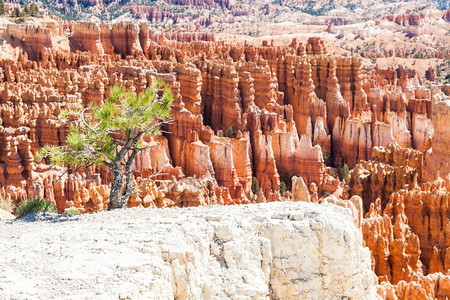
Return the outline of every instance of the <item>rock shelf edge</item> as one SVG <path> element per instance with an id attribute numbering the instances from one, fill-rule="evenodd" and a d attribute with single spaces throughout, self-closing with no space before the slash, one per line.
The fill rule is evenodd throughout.
<path id="1" fill-rule="evenodd" d="M 107 297 L 142 299 L 337 299 L 344 297 L 356 299 L 375 299 L 376 294 L 369 250 L 362 245 L 361 232 L 355 227 L 349 210 L 330 204 L 280 202 L 239 206 L 215 206 L 179 209 L 159 209 L 151 210 L 138 208 L 78 216 L 74 218 L 50 218 L 46 221 L 0 221 L 0 294 L 11 299 L 25 299 L 30 297 L 77 298 L 101 299 Z"/>

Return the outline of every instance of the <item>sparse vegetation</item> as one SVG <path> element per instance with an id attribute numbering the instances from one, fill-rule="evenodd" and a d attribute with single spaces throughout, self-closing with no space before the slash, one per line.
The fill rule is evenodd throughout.
<path id="1" fill-rule="evenodd" d="M 14 41 L 14 37 L 15 38 L 13 34 L 10 34 L 10 37 L 11 41 Z"/>
<path id="2" fill-rule="evenodd" d="M 12 12 L 11 15 L 11 17 L 16 17 L 16 18 L 25 16 L 25 12 L 22 10 L 21 10 L 19 6 L 16 6 Z"/>
<path id="3" fill-rule="evenodd" d="M 252 183 L 251 188 L 252 192 L 254 195 L 258 195 L 259 193 L 259 183 L 257 178 L 256 177 L 252 177 Z"/>
<path id="4" fill-rule="evenodd" d="M 30 6 L 27 4 L 25 4 L 23 8 L 23 12 L 28 15 L 29 13 L 30 15 Z"/>
<path id="5" fill-rule="evenodd" d="M 47 200 L 38 197 L 34 197 L 27 200 L 19 204 L 19 205 L 17 209 L 16 214 L 20 217 L 33 213 L 43 212 L 44 213 L 49 212 L 56 213 L 57 211 L 56 207 Z"/>
<path id="6" fill-rule="evenodd" d="M 30 4 L 30 15 L 32 16 L 36 16 L 40 13 L 38 5 L 34 2 Z"/>
<path id="7" fill-rule="evenodd" d="M 286 183 L 283 181 L 281 181 L 279 188 L 280 195 L 284 195 L 285 191 L 286 193 L 287 188 Z"/>
<path id="8" fill-rule="evenodd" d="M 442 74 L 441 67 L 439 64 L 436 68 L 436 73 L 437 77 L 441 77 Z"/>
<path id="9" fill-rule="evenodd" d="M 36 156 L 36 162 L 47 158 L 52 165 L 63 165 L 71 169 L 87 169 L 91 167 L 106 166 L 112 173 L 109 209 L 126 207 L 128 199 L 137 191 L 138 187 L 132 185 L 133 164 L 137 155 L 148 148 L 143 143 L 144 137 L 160 135 L 160 125 L 168 123 L 170 114 L 173 97 L 170 86 L 166 85 L 162 80 L 154 80 L 153 85 L 138 95 L 132 92 L 126 92 L 124 87 L 114 86 L 111 90 L 109 96 L 102 105 L 98 106 L 94 103 L 86 108 L 80 106 L 61 114 L 62 119 L 78 116 L 80 121 L 77 125 L 70 126 L 65 145 L 60 147 L 48 145 L 44 146 Z"/>
<path id="10" fill-rule="evenodd" d="M 11 14 L 11 17 L 20 18 L 18 17 L 23 18 L 27 16 L 31 16 L 35 17 L 38 16 L 39 12 L 39 8 L 37 4 L 34 2 L 30 4 L 25 4 L 21 10 L 19 6 L 17 6 L 15 7 Z M 0 9 L 0 16 L 1 14 L 1 7 Z M 1 6 L 1 1 L 0 3 L 0 8 Z"/>
<path id="11" fill-rule="evenodd" d="M 6 7 L 5 2 L 4 0 L 0 0 L 0 16 L 1 16 L 5 15 L 6 11 Z"/>
<path id="12" fill-rule="evenodd" d="M 346 182 L 349 172 L 349 168 L 347 164 L 348 163 L 344 163 L 344 165 L 343 166 L 338 168 L 339 176 L 340 180 L 345 180 Z"/>
<path id="13" fill-rule="evenodd" d="M 65 213 L 72 215 L 79 215 L 82 213 L 75 207 L 71 207 L 67 209 L 66 209 Z"/>
<path id="14" fill-rule="evenodd" d="M 227 137 L 232 138 L 236 138 L 236 135 L 237 131 L 235 127 L 234 129 L 231 125 L 229 128 L 228 126 L 227 133 Z"/>
<path id="15" fill-rule="evenodd" d="M 285 172 L 284 174 L 280 175 L 280 181 L 284 183 L 286 187 L 286 191 L 290 191 L 292 188 L 292 177 L 289 173 Z"/>
<path id="16" fill-rule="evenodd" d="M 13 214 L 15 209 L 16 209 L 16 206 L 14 201 L 10 199 L 0 198 L 0 208 L 12 214 Z"/>
<path id="17" fill-rule="evenodd" d="M 322 152 L 323 160 L 325 164 L 325 165 L 330 166 L 331 166 L 333 161 L 330 155 L 328 155 L 325 151 L 323 146 L 321 145 L 320 144 Z"/>

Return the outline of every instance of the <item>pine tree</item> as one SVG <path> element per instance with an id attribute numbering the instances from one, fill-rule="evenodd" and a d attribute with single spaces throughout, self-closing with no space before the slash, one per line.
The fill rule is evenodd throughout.
<path id="1" fill-rule="evenodd" d="M 21 12 L 19 7 L 15 7 L 15 8 L 12 12 L 12 17 L 20 17 Z"/>
<path id="2" fill-rule="evenodd" d="M 23 18 L 24 17 L 26 16 L 26 12 L 22 9 L 21 11 L 19 8 L 19 16 Z"/>
<path id="3" fill-rule="evenodd" d="M 339 168 L 338 169 L 339 173 L 339 177 L 341 180 L 345 180 L 346 181 L 348 177 L 349 172 L 349 168 L 347 164 L 348 163 L 344 163 L 343 167 Z"/>
<path id="4" fill-rule="evenodd" d="M 252 177 L 252 183 L 251 188 L 252 192 L 254 195 L 258 195 L 259 193 L 259 183 L 257 178 L 256 177 Z"/>
<path id="5" fill-rule="evenodd" d="M 6 7 L 5 2 L 4 0 L 0 0 L 0 16 L 1 16 L 5 15 L 6 11 Z"/>
<path id="6" fill-rule="evenodd" d="M 33 16 L 37 16 L 39 13 L 39 9 L 38 5 L 34 2 L 30 4 L 30 14 Z"/>
<path id="7" fill-rule="evenodd" d="M 165 85 L 161 80 L 155 80 L 151 87 L 138 95 L 125 92 L 123 87 L 113 86 L 107 100 L 100 106 L 93 104 L 86 108 L 80 108 L 71 112 L 65 113 L 63 117 L 78 115 L 80 119 L 78 123 L 70 127 L 65 146 L 44 146 L 36 156 L 36 160 L 40 161 L 44 158 L 49 158 L 52 165 L 64 165 L 71 168 L 106 166 L 111 172 L 112 176 L 109 209 L 126 207 L 127 201 L 137 188 L 132 186 L 132 166 L 137 154 L 147 148 L 142 146 L 142 139 L 149 135 L 158 135 L 160 126 L 168 121 L 173 97 L 169 86 Z"/>

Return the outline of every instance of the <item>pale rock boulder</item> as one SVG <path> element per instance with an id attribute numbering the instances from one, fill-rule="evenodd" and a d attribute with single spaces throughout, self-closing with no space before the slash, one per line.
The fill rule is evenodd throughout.
<path id="1" fill-rule="evenodd" d="M 41 222 L 1 221 L 0 242 L 0 265 L 6 275 L 0 277 L 0 286 L 7 299 L 19 294 L 25 298 L 61 298 L 69 291 L 72 298 L 107 299 L 120 298 L 143 299 L 376 299 L 376 294 L 369 250 L 363 246 L 359 237 L 360 231 L 355 227 L 350 210 L 330 203 L 320 204 L 300 202 L 275 202 L 237 206 L 214 206 L 179 209 L 150 209 L 135 208 L 80 216 L 72 222 Z M 27 276 L 36 283 L 32 289 L 21 281 L 22 276 Z M 14 261 L 21 261 L 20 267 Z"/>
<path id="2" fill-rule="evenodd" d="M 0 208 L 0 219 L 13 219 L 16 217 L 7 211 Z"/>
<path id="3" fill-rule="evenodd" d="M 357 228 L 361 228 L 363 217 L 363 203 L 361 197 L 360 197 L 356 195 L 352 196 L 349 200 L 345 200 L 339 199 L 333 195 L 330 195 L 322 200 L 322 204 L 326 202 L 350 209 L 354 223 Z"/>
<path id="4" fill-rule="evenodd" d="M 291 199 L 295 202 L 301 201 L 306 202 L 310 202 L 310 197 L 307 186 L 306 185 L 302 177 L 293 176 L 292 179 L 292 191 L 293 199 Z"/>

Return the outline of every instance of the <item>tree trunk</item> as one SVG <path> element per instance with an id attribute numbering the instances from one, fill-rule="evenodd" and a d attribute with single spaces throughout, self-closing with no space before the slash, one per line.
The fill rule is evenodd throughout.
<path id="1" fill-rule="evenodd" d="M 113 174 L 113 179 L 111 183 L 110 201 L 109 206 L 109 210 L 119 208 L 126 208 L 128 200 L 131 196 L 133 191 L 131 184 L 131 176 L 132 174 L 131 167 L 138 151 L 132 147 L 136 145 L 138 138 L 134 129 L 132 129 L 124 146 L 119 152 L 114 162 L 109 166 Z M 125 173 L 123 171 L 122 166 L 122 162 L 125 160 L 126 164 L 124 165 Z M 125 176 L 125 188 L 122 194 L 122 190 L 124 183 L 124 174 Z M 129 156 L 127 161 L 125 158 L 131 149 L 131 153 Z"/>
<path id="2" fill-rule="evenodd" d="M 115 164 L 115 166 L 111 169 L 113 176 L 113 178 L 111 183 L 110 200 L 108 208 L 109 210 L 113 209 L 122 208 L 126 207 L 127 202 L 123 199 L 122 195 L 123 177 L 123 173 L 120 164 L 120 162 L 119 162 Z"/>
<path id="3" fill-rule="evenodd" d="M 125 165 L 125 189 L 122 197 L 125 198 L 125 201 L 128 202 L 128 200 L 131 196 L 133 193 L 133 189 L 131 180 L 133 171 L 132 172 L 131 167 L 135 158 L 137 154 L 137 150 L 132 150 L 132 152 L 127 161 Z"/>

